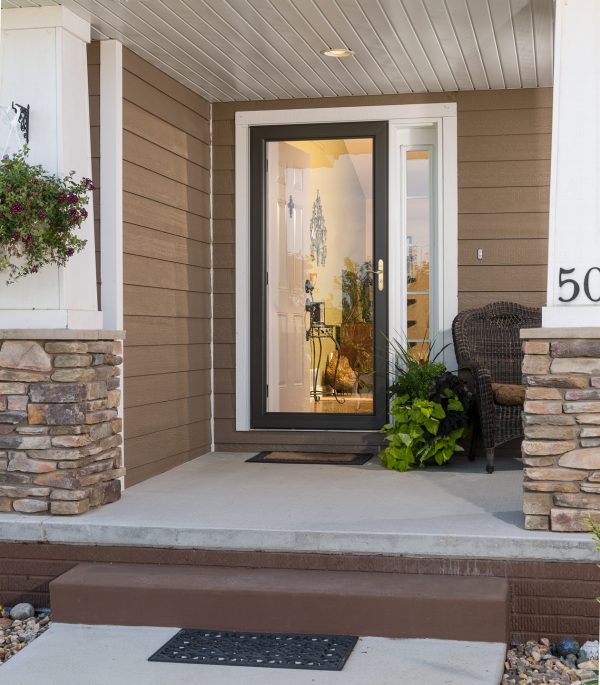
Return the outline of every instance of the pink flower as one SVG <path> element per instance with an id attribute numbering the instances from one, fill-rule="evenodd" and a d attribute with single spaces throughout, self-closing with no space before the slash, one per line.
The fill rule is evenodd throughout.
<path id="1" fill-rule="evenodd" d="M 31 234 L 27 233 L 22 237 L 23 242 L 27 243 L 28 242 L 31 240 Z"/>
<path id="2" fill-rule="evenodd" d="M 67 201 L 71 204 L 76 204 L 78 200 L 78 199 L 77 195 L 73 194 L 71 194 L 66 197 Z"/>
<path id="3" fill-rule="evenodd" d="M 23 208 L 21 204 L 18 202 L 16 202 L 11 205 L 10 210 L 13 215 L 17 214 L 21 212 Z"/>
<path id="4" fill-rule="evenodd" d="M 42 211 L 39 211 L 38 213 L 38 217 L 40 220 L 44 220 L 46 217 L 46 213 Z"/>
<path id="5" fill-rule="evenodd" d="M 12 233 L 12 235 L 13 239 L 18 240 L 21 236 L 20 232 L 16 230 L 15 229 Z"/>
<path id="6" fill-rule="evenodd" d="M 86 209 L 84 208 L 80 210 L 80 214 L 83 218 L 87 218 L 88 217 L 88 213 Z"/>

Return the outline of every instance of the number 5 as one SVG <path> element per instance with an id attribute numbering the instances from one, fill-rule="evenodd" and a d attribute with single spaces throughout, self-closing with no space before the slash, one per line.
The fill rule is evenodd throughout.
<path id="1" fill-rule="evenodd" d="M 569 298 L 558 297 L 559 302 L 570 302 L 574 300 L 578 297 L 580 290 L 580 285 L 573 279 L 563 278 L 564 275 L 573 273 L 575 270 L 575 268 L 568 269 L 560 268 L 559 271 L 559 287 L 563 288 L 562 287 L 567 284 L 572 284 L 573 288 L 572 296 Z"/>

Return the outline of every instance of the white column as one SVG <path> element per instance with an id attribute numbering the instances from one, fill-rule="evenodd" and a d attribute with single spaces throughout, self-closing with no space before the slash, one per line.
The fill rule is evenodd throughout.
<path id="1" fill-rule="evenodd" d="M 543 327 L 579 327 L 600 325 L 600 2 L 596 0 L 556 0 L 555 55 L 550 206 L 547 305 L 543 310 Z"/>
<path id="2" fill-rule="evenodd" d="M 122 106 L 123 101 L 122 88 L 122 44 L 114 39 L 100 42 L 100 183 L 101 187 L 100 202 L 101 232 L 101 301 L 105 328 L 119 330 L 123 328 L 123 144 Z"/>
<path id="3" fill-rule="evenodd" d="M 0 104 L 9 105 L 13 100 L 30 107 L 30 162 L 42 164 L 48 172 L 64 175 L 74 169 L 76 177 L 91 177 L 90 129 L 86 45 L 90 40 L 90 25 L 62 6 L 33 8 L 3 9 L 1 15 L 1 53 Z M 90 197 L 88 217 L 79 230 L 80 237 L 87 240 L 86 248 L 72 257 L 65 268 L 50 266 L 7 287 L 0 273 L 0 328 L 57 328 L 102 329 L 102 317 L 97 305 L 93 209 L 93 203 Z"/>

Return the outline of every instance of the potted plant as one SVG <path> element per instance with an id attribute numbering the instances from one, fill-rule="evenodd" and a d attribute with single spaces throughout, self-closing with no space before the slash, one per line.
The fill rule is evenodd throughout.
<path id="1" fill-rule="evenodd" d="M 392 399 L 390 409 L 392 421 L 381 429 L 386 435 L 387 446 L 379 453 L 382 463 L 388 468 L 405 472 L 416 466 L 425 467 L 428 461 L 432 460 L 439 465 L 446 463 L 455 452 L 464 450 L 458 443 L 468 426 L 468 414 L 471 398 L 468 389 L 458 377 L 447 371 L 444 363 L 438 360 L 443 350 L 433 357 L 428 347 L 421 356 L 417 354 L 414 347 L 391 341 L 390 346 L 394 358 L 393 367 L 394 380 L 390 388 Z"/>
<path id="2" fill-rule="evenodd" d="M 47 263 L 64 266 L 69 258 L 84 248 L 87 241 L 78 238 L 77 231 L 89 213 L 85 208 L 89 200 L 88 192 L 95 190 L 91 180 L 86 178 L 75 182 L 74 171 L 62 178 L 46 173 L 40 165 L 31 165 L 27 160 L 28 146 L 10 156 L 4 155 L 0 161 L 0 271 L 7 272 L 7 283 L 11 283 L 22 277 L 36 272 Z"/>

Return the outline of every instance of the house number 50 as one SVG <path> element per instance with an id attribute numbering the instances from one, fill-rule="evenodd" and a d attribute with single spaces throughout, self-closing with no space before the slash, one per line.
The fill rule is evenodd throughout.
<path id="1" fill-rule="evenodd" d="M 559 287 L 570 286 L 571 292 L 569 297 L 559 297 L 559 302 L 572 302 L 579 296 L 581 289 L 580 283 L 574 278 L 565 277 L 575 272 L 575 268 L 567 269 L 559 268 Z M 590 288 L 590 283 L 591 277 L 594 272 L 600 273 L 600 267 L 595 266 L 588 269 L 583 279 L 583 291 L 588 300 L 592 302 L 600 302 L 600 286 L 597 288 L 598 296 L 593 298 Z"/>

